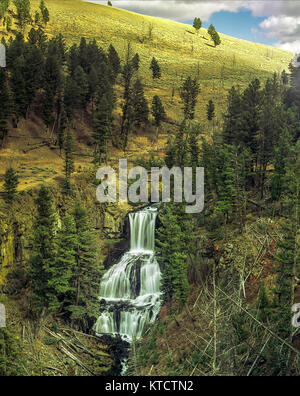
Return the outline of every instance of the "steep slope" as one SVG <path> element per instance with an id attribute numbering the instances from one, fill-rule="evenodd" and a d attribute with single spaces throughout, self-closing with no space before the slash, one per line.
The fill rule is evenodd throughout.
<path id="1" fill-rule="evenodd" d="M 179 123 L 182 119 L 182 114 L 179 90 L 185 78 L 190 75 L 199 79 L 201 89 L 196 110 L 196 118 L 203 126 L 203 134 L 210 134 L 211 128 L 206 119 L 206 105 L 209 99 L 213 99 L 216 106 L 216 125 L 221 124 L 227 93 L 233 84 L 244 88 L 252 78 L 257 77 L 264 80 L 275 72 L 280 72 L 288 67 L 292 54 L 286 51 L 237 39 L 221 34 L 222 44 L 214 49 L 206 30 L 202 28 L 197 36 L 192 26 L 166 20 L 146 16 L 111 7 L 91 3 L 80 0 L 47 0 L 47 6 L 50 12 L 50 20 L 45 32 L 51 37 L 61 32 L 66 40 L 67 46 L 80 41 L 81 36 L 89 40 L 96 38 L 98 44 L 106 49 L 112 42 L 123 61 L 130 42 L 132 54 L 137 52 L 140 56 L 140 75 L 145 86 L 145 91 L 148 101 L 152 100 L 153 95 L 157 94 L 162 98 L 168 117 Z M 49 182 L 59 180 L 64 163 L 57 148 L 42 147 L 28 152 L 27 148 L 43 142 L 48 137 L 46 129 L 39 117 L 31 113 L 30 119 L 21 121 L 17 130 L 11 128 L 9 136 L 1 151 L 2 175 L 7 166 L 13 166 L 18 169 L 21 177 L 21 189 L 37 186 L 41 181 Z M 160 131 L 158 144 L 152 145 L 153 131 L 149 130 L 136 131 L 130 138 L 128 156 L 132 158 L 156 149 L 161 154 L 164 150 L 168 134 L 172 127 L 167 125 Z M 74 123 L 74 129 L 78 142 L 76 149 L 76 170 L 90 166 L 92 153 L 91 144 L 91 124 L 79 115 Z M 153 81 L 149 66 L 153 55 L 157 58 L 162 70 L 162 79 Z M 110 147 L 110 159 L 114 161 L 122 154 Z M 32 16 L 39 5 L 39 0 L 32 0 Z M 0 37 L 8 37 L 1 28 Z M 119 95 L 123 89 L 118 85 L 116 89 Z M 120 113 L 120 100 L 115 112 Z"/>
<path id="2" fill-rule="evenodd" d="M 129 41 L 132 47 L 132 52 L 138 52 L 141 59 L 141 68 L 140 73 L 147 88 L 147 94 L 150 99 L 154 94 L 158 94 L 163 98 L 169 116 L 177 120 L 182 115 L 178 112 L 180 105 L 178 90 L 184 80 L 189 74 L 200 79 L 201 92 L 196 115 L 201 118 L 204 114 L 207 100 L 213 98 L 218 106 L 222 108 L 226 99 L 224 93 L 236 83 L 243 87 L 254 77 L 265 79 L 275 72 L 280 72 L 288 67 L 292 54 L 288 52 L 271 47 L 234 38 L 221 34 L 222 43 L 218 48 L 213 47 L 206 29 L 201 29 L 197 36 L 192 26 L 167 20 L 146 16 L 107 6 L 86 2 L 82 0 L 48 0 L 47 5 L 50 12 L 50 22 L 45 31 L 51 36 L 62 33 L 69 44 L 79 40 L 83 36 L 90 40 L 94 39 L 106 49 L 112 42 L 123 59 Z M 162 68 L 162 76 L 161 80 L 153 82 L 149 67 L 152 56 L 155 56 Z M 32 0 L 33 8 L 38 6 L 39 0 Z M 173 87 L 175 90 L 173 99 L 172 94 Z"/>

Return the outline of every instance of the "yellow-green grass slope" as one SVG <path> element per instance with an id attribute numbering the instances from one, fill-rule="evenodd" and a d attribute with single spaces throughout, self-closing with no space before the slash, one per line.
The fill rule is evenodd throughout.
<path id="1" fill-rule="evenodd" d="M 79 41 L 82 36 L 88 39 L 94 39 L 106 49 L 111 42 L 116 48 L 122 59 L 124 59 L 128 42 L 131 43 L 133 53 L 138 52 L 141 58 L 141 67 L 140 74 L 147 88 L 147 95 L 149 99 L 155 94 L 159 94 L 163 99 L 169 116 L 177 120 L 181 118 L 180 108 L 179 89 L 184 79 L 189 75 L 199 78 L 201 90 L 196 116 L 203 121 L 207 100 L 214 99 L 219 110 L 224 110 L 224 105 L 226 101 L 226 92 L 235 84 L 244 88 L 252 78 L 258 77 L 264 80 L 275 72 L 280 72 L 287 68 L 293 54 L 283 50 L 230 37 L 220 33 L 222 44 L 215 49 L 205 28 L 201 29 L 198 36 L 192 26 L 158 18 L 146 16 L 104 5 L 95 4 L 79 0 L 47 0 L 47 5 L 50 11 L 50 22 L 45 30 L 50 36 L 61 32 L 65 37 L 68 44 Z M 150 62 L 153 55 L 157 58 L 162 69 L 162 79 L 153 82 L 149 68 Z M 39 0 L 32 0 L 32 8 L 38 8 Z M 172 100 L 172 91 L 175 87 L 175 95 Z M 152 26 L 152 38 L 148 33 Z"/>
<path id="2" fill-rule="evenodd" d="M 210 134 L 211 128 L 205 117 L 206 105 L 209 99 L 213 99 L 216 105 L 217 118 L 220 122 L 225 108 L 227 92 L 234 85 L 239 85 L 243 90 L 252 78 L 258 77 L 264 80 L 275 72 L 280 72 L 287 68 L 293 54 L 282 50 L 237 39 L 221 34 L 222 44 L 214 49 L 206 30 L 202 29 L 196 35 L 192 26 L 142 15 L 107 6 L 90 3 L 82 0 L 45 0 L 50 12 L 50 22 L 45 29 L 50 38 L 62 32 L 68 45 L 75 42 L 79 43 L 81 37 L 91 40 L 95 38 L 99 44 L 106 49 L 112 42 L 124 61 L 128 42 L 132 43 L 132 55 L 137 52 L 140 54 L 141 66 L 139 73 L 146 87 L 146 96 L 150 102 L 154 94 L 160 95 L 164 103 L 169 118 L 178 121 L 182 120 L 182 106 L 178 90 L 187 76 L 198 77 L 201 89 L 196 110 L 196 117 L 203 125 L 203 134 Z M 37 142 L 36 136 L 43 136 L 46 132 L 41 120 L 32 114 L 31 120 L 21 120 L 18 130 L 11 130 L 10 135 L 26 135 L 21 139 L 9 138 L 1 152 L 0 183 L 7 166 L 15 166 L 22 175 L 20 188 L 34 187 L 43 181 L 50 182 L 62 175 L 63 161 L 57 150 L 50 150 L 46 147 L 23 154 L 24 147 Z M 159 135 L 159 143 L 151 144 L 146 131 L 139 131 L 139 136 L 132 134 L 129 143 L 130 158 L 134 159 L 138 155 L 144 155 L 157 148 L 159 154 L 164 151 L 170 126 L 164 126 Z M 157 58 L 162 69 L 162 79 L 153 81 L 149 67 L 153 55 Z M 90 128 L 81 121 L 76 118 L 76 135 L 91 135 Z M 90 167 L 91 158 L 83 156 L 76 156 L 76 167 Z M 76 147 L 77 152 L 93 153 L 88 147 L 81 144 Z M 123 154 L 112 148 L 110 148 L 110 158 L 117 158 Z M 39 5 L 40 0 L 31 0 L 33 16 Z M 0 38 L 6 34 L 1 26 Z M 118 96 L 122 87 L 117 86 Z M 120 112 L 120 101 L 116 112 Z M 149 32 L 151 26 L 152 31 L 151 38 Z M 175 91 L 172 98 L 173 87 Z"/>

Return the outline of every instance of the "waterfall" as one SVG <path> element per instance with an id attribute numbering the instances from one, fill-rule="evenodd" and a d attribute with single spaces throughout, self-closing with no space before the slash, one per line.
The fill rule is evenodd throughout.
<path id="1" fill-rule="evenodd" d="M 159 265 L 156 259 L 154 250 L 155 240 L 155 223 L 158 209 L 148 208 L 135 213 L 129 214 L 130 228 L 130 251 L 124 254 L 118 263 L 110 268 L 103 277 L 100 286 L 100 315 L 95 325 L 95 331 L 97 335 L 109 334 L 113 336 L 119 335 L 125 340 L 129 342 L 142 336 L 145 326 L 153 322 L 156 318 L 160 309 L 160 288 L 161 274 Z"/>

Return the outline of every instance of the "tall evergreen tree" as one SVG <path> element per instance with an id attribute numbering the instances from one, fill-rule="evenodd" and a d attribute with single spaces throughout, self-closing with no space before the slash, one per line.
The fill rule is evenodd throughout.
<path id="1" fill-rule="evenodd" d="M 53 115 L 55 100 L 57 95 L 60 90 L 62 83 L 62 78 L 60 70 L 59 62 L 59 58 L 55 55 L 48 55 L 45 62 L 43 78 L 44 82 L 44 91 L 45 89 L 44 96 L 42 105 L 43 113 L 43 119 L 48 129 L 53 121 Z"/>
<path id="2" fill-rule="evenodd" d="M 26 95 L 27 114 L 39 88 L 41 88 L 42 83 L 43 63 L 43 56 L 41 51 L 38 47 L 34 45 L 29 45 L 31 46 L 26 46 L 24 54 L 24 75 Z"/>
<path id="3" fill-rule="evenodd" d="M 23 55 L 16 59 L 12 68 L 11 75 L 11 86 L 13 97 L 13 112 L 15 116 L 16 122 L 17 124 L 21 118 L 26 116 L 27 105 L 26 84 L 24 74 L 24 70 L 25 64 Z"/>
<path id="4" fill-rule="evenodd" d="M 137 71 L 139 70 L 140 64 L 140 58 L 138 53 L 136 53 L 132 60 L 132 62 L 133 68 Z"/>
<path id="5" fill-rule="evenodd" d="M 120 60 L 119 56 L 113 45 L 110 45 L 108 52 L 108 61 L 114 73 L 114 77 L 116 78 L 121 71 L 121 67 Z"/>
<path id="6" fill-rule="evenodd" d="M 43 307 L 48 307 L 48 285 L 50 269 L 54 262 L 56 257 L 55 244 L 55 220 L 53 204 L 53 198 L 48 188 L 42 186 L 39 191 L 36 202 L 37 208 L 37 216 L 35 221 L 32 248 L 32 255 L 30 260 L 31 268 L 31 280 L 32 296 L 31 300 L 32 304 L 31 309 L 35 314 L 39 314 Z"/>
<path id="7" fill-rule="evenodd" d="M 215 106 L 213 101 L 211 100 L 210 99 L 207 105 L 207 118 L 210 122 L 211 121 L 215 118 Z"/>
<path id="8" fill-rule="evenodd" d="M 159 96 L 155 95 L 153 98 L 152 105 L 152 114 L 154 118 L 155 125 L 156 127 L 160 127 L 161 123 L 166 119 L 166 113 L 163 105 L 161 100 Z"/>
<path id="9" fill-rule="evenodd" d="M 202 22 L 200 18 L 196 17 L 195 18 L 193 24 L 193 26 L 195 29 L 197 33 L 198 34 L 202 26 Z"/>
<path id="10" fill-rule="evenodd" d="M 162 290 L 164 294 L 164 299 L 168 301 L 173 295 L 182 306 L 186 301 L 189 290 L 189 285 L 187 277 L 188 266 L 187 255 L 186 251 L 187 251 L 189 244 L 187 241 L 188 234 L 191 241 L 190 222 L 186 222 L 185 216 L 183 214 L 182 210 L 173 204 L 167 204 L 163 206 L 163 211 L 160 215 L 160 223 L 161 225 L 157 231 L 157 236 L 156 240 L 158 252 L 160 253 L 159 260 L 162 267 L 163 278 L 162 281 Z"/>
<path id="11" fill-rule="evenodd" d="M 55 312 L 62 308 L 65 301 L 72 292 L 71 283 L 71 279 L 76 267 L 76 261 L 75 257 L 77 245 L 77 238 L 75 221 L 72 215 L 66 215 L 62 220 L 62 224 L 55 237 L 56 247 L 56 256 L 52 265 L 47 267 L 48 282 L 47 283 L 47 291 L 48 307 L 49 311 Z"/>
<path id="12" fill-rule="evenodd" d="M 11 204 L 17 192 L 17 188 L 19 183 L 18 177 L 16 172 L 15 169 L 14 169 L 10 167 L 6 170 L 4 178 L 4 198 L 6 203 Z"/>
<path id="13" fill-rule="evenodd" d="M 75 325 L 85 331 L 95 322 L 99 312 L 99 301 L 98 296 L 100 280 L 103 274 L 103 267 L 99 264 L 99 260 L 96 259 L 97 255 L 97 247 L 95 238 L 95 234 L 88 220 L 88 213 L 78 203 L 73 213 L 76 226 L 77 243 L 75 256 L 76 262 L 76 267 L 71 280 L 71 284 L 73 292 L 68 309 L 71 313 L 71 319 Z"/>
<path id="14" fill-rule="evenodd" d="M 65 174 L 64 191 L 66 193 L 70 193 L 71 191 L 71 176 L 74 171 L 74 144 L 72 132 L 68 129 L 66 135 L 66 136 L 64 144 L 65 164 L 64 170 Z"/>
<path id="15" fill-rule="evenodd" d="M 254 79 L 249 85 L 244 92 L 242 96 L 242 104 L 241 102 L 242 110 L 242 128 L 246 135 L 240 136 L 241 144 L 243 139 L 247 147 L 250 149 L 254 156 L 256 165 L 257 161 L 257 136 L 259 132 L 259 122 L 262 103 L 263 96 L 260 85 L 260 81 L 258 79 Z"/>
<path id="16" fill-rule="evenodd" d="M 58 99 L 57 106 L 58 119 L 57 130 L 57 136 L 58 136 L 57 141 L 60 151 L 60 155 L 64 146 L 65 138 L 65 131 L 67 127 L 67 115 L 65 109 L 64 100 L 61 98 Z"/>
<path id="17" fill-rule="evenodd" d="M 161 77 L 161 70 L 158 62 L 155 57 L 153 57 L 150 66 L 150 70 L 152 70 L 152 75 L 153 79 L 160 79 Z"/>
<path id="18" fill-rule="evenodd" d="M 88 79 L 86 74 L 81 66 L 77 66 L 77 67 L 74 72 L 74 81 L 76 82 L 77 88 L 78 101 L 80 108 L 85 109 L 87 105 L 88 101 L 88 97 L 89 89 Z"/>
<path id="19" fill-rule="evenodd" d="M 194 80 L 189 76 L 185 81 L 180 91 L 180 96 L 183 102 L 184 106 L 183 111 L 184 109 L 184 118 L 187 120 L 193 120 L 195 115 L 195 107 L 197 102 L 197 98 L 200 90 L 198 82 Z"/>
<path id="20" fill-rule="evenodd" d="M 16 8 L 16 15 L 17 23 L 22 33 L 23 31 L 24 33 L 25 27 L 31 23 L 30 4 L 30 0 L 13 0 Z"/>
<path id="21" fill-rule="evenodd" d="M 285 188 L 285 178 L 287 170 L 287 161 L 290 156 L 291 152 L 291 147 L 292 143 L 291 136 L 288 130 L 284 129 L 279 139 L 278 145 L 275 149 L 275 156 L 274 173 L 272 178 L 271 187 L 271 197 L 273 201 L 277 201 L 281 198 Z"/>
<path id="22" fill-rule="evenodd" d="M 219 35 L 215 29 L 214 25 L 211 24 L 208 29 L 208 34 L 210 35 L 212 40 L 213 40 L 214 44 L 215 47 L 221 44 L 221 40 Z"/>
<path id="23" fill-rule="evenodd" d="M 155 95 L 153 98 L 152 103 L 152 114 L 154 118 L 154 123 L 156 127 L 156 139 L 158 138 L 158 134 L 159 126 L 160 128 L 162 122 L 165 121 L 166 117 L 166 113 L 163 105 L 159 96 Z"/>
<path id="24" fill-rule="evenodd" d="M 144 124 L 148 123 L 149 114 L 149 110 L 148 103 L 145 97 L 143 85 L 140 79 L 138 78 L 133 86 L 132 93 L 133 120 L 138 127 L 142 124 Z"/>
<path id="25" fill-rule="evenodd" d="M 21 342 L 12 331 L 10 326 L 5 328 L 0 328 L 0 377 L 14 377 L 26 375 L 24 368 L 24 353 Z"/>
<path id="26" fill-rule="evenodd" d="M 259 133 L 257 137 L 258 151 L 258 161 L 257 174 L 259 181 L 260 197 L 263 198 L 265 191 L 266 174 L 268 165 L 270 164 L 274 155 L 274 150 L 275 144 L 278 140 L 285 123 L 285 116 L 283 112 L 282 103 L 280 103 L 279 89 L 278 82 L 274 79 L 268 79 L 265 85 L 263 95 L 262 109 L 260 114 L 259 125 Z"/>
<path id="27" fill-rule="evenodd" d="M 7 134 L 8 132 L 8 119 L 11 113 L 11 97 L 9 87 L 7 74 L 4 68 L 0 68 L 0 141 L 2 141 Z"/>
<path id="28" fill-rule="evenodd" d="M 226 111 L 223 129 L 223 139 L 226 144 L 233 144 L 237 145 L 245 139 L 245 135 L 242 114 L 242 103 L 241 96 L 238 90 L 234 87 L 229 91 L 227 113 Z"/>
<path id="29" fill-rule="evenodd" d="M 111 131 L 112 117 L 112 110 L 111 105 L 108 100 L 106 94 L 101 100 L 97 107 L 94 117 L 94 139 L 96 144 L 94 156 L 95 163 L 101 164 L 103 161 L 107 162 L 108 144 L 109 139 Z"/>
<path id="30" fill-rule="evenodd" d="M 135 70 L 131 62 L 130 57 L 130 46 L 128 49 L 127 59 L 126 63 L 123 68 L 122 73 L 123 84 L 124 88 L 122 109 L 121 128 L 121 134 L 120 132 L 123 150 L 126 151 L 128 140 L 129 133 L 132 125 L 133 119 L 133 113 L 131 97 L 132 91 L 132 81 L 134 74 Z"/>
<path id="31" fill-rule="evenodd" d="M 49 23 L 50 17 L 49 11 L 45 4 L 45 1 L 43 0 L 41 0 L 40 5 L 40 9 L 42 18 L 44 25 L 47 25 L 48 21 Z"/>

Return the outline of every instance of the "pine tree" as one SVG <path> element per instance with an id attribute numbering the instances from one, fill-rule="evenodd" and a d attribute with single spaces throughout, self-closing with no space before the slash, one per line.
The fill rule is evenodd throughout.
<path id="1" fill-rule="evenodd" d="M 81 66 L 77 66 L 74 73 L 74 81 L 76 82 L 78 99 L 80 108 L 81 108 L 85 109 L 87 105 L 88 99 L 89 88 L 88 79 L 86 74 Z"/>
<path id="2" fill-rule="evenodd" d="M 2 0 L 2 1 L 0 5 L 0 21 L 3 17 L 4 18 L 5 15 L 8 10 L 9 4 L 10 4 L 10 0 Z"/>
<path id="3" fill-rule="evenodd" d="M 149 116 L 149 112 L 148 103 L 145 97 L 143 85 L 140 79 L 138 78 L 135 83 L 132 90 L 132 99 L 133 115 L 133 119 L 135 123 L 138 127 L 142 124 L 147 124 L 148 122 Z"/>
<path id="4" fill-rule="evenodd" d="M 48 307 L 48 285 L 50 269 L 55 261 L 56 254 L 55 247 L 55 219 L 53 205 L 53 198 L 48 188 L 42 186 L 39 191 L 36 202 L 37 210 L 37 215 L 34 227 L 34 230 L 32 246 L 32 255 L 30 260 L 31 270 L 30 274 L 31 278 L 32 297 L 31 300 L 32 304 L 31 309 L 33 313 L 40 313 L 43 307 Z"/>
<path id="5" fill-rule="evenodd" d="M 216 148 L 215 153 L 215 184 L 217 196 L 217 200 L 215 206 L 215 212 L 224 215 L 225 226 L 232 211 L 233 211 L 234 199 L 235 171 L 234 173 L 234 157 L 231 146 L 221 145 Z"/>
<path id="6" fill-rule="evenodd" d="M 187 228 L 186 221 L 182 212 L 175 204 L 165 204 L 160 215 L 160 223 L 161 225 L 157 231 L 157 236 L 156 241 L 159 254 L 159 261 L 162 267 L 163 278 L 162 281 L 162 290 L 164 294 L 164 299 L 169 300 L 173 295 L 182 306 L 186 301 L 189 290 L 189 286 L 187 276 L 188 265 L 186 252 L 189 246 L 187 242 L 188 237 L 191 239 L 190 227 Z"/>
<path id="7" fill-rule="evenodd" d="M 166 119 L 166 115 L 164 107 L 160 98 L 158 98 L 160 97 L 156 95 L 153 97 L 152 104 L 152 114 L 154 118 L 155 125 L 156 127 L 160 127 L 161 123 Z"/>
<path id="8" fill-rule="evenodd" d="M 127 59 L 126 63 L 123 68 L 122 73 L 123 84 L 124 88 L 122 109 L 121 130 L 120 134 L 123 148 L 125 153 L 127 147 L 129 134 L 133 121 L 133 113 L 131 97 L 132 91 L 132 80 L 135 71 L 129 57 L 130 55 L 130 45 L 128 48 Z"/>
<path id="9" fill-rule="evenodd" d="M 96 67 L 92 67 L 90 72 L 88 76 L 89 91 L 88 94 L 89 99 L 91 99 L 92 107 L 92 111 L 94 111 L 94 107 L 95 95 L 96 94 L 99 82 L 99 79 L 98 74 L 95 68 Z"/>
<path id="10" fill-rule="evenodd" d="M 74 110 L 78 108 L 79 106 L 79 96 L 77 88 L 77 84 L 74 79 L 70 76 L 67 76 L 65 85 L 64 96 L 64 105 L 68 120 L 70 121 L 73 117 L 74 113 Z"/>
<path id="11" fill-rule="evenodd" d="M 120 59 L 118 54 L 114 47 L 111 44 L 108 51 L 108 62 L 112 69 L 114 73 L 114 79 L 116 79 L 116 78 L 121 71 L 121 68 Z"/>
<path id="12" fill-rule="evenodd" d="M 55 100 L 57 95 L 60 90 L 62 83 L 62 78 L 60 70 L 59 59 L 56 54 L 53 55 L 49 54 L 46 59 L 44 69 L 43 79 L 44 81 L 44 96 L 42 104 L 43 118 L 45 125 L 49 128 L 53 121 L 53 115 Z"/>
<path id="13" fill-rule="evenodd" d="M 166 117 L 166 115 L 164 107 L 159 96 L 155 95 L 153 98 L 152 103 L 152 114 L 154 118 L 154 123 L 156 127 L 156 141 L 158 138 L 158 132 L 162 122 L 165 121 Z"/>
<path id="14" fill-rule="evenodd" d="M 160 79 L 161 77 L 161 70 L 159 65 L 156 59 L 153 57 L 151 62 L 150 69 L 151 71 L 152 69 L 152 75 L 153 79 Z"/>
<path id="15" fill-rule="evenodd" d="M 22 56 L 24 52 L 25 48 L 25 44 L 23 35 L 19 32 L 16 35 L 15 39 L 10 39 L 7 46 L 6 55 L 7 67 L 9 70 L 13 70 L 16 60 Z"/>
<path id="16" fill-rule="evenodd" d="M 260 81 L 258 79 L 254 79 L 249 85 L 244 92 L 242 96 L 242 104 L 241 102 L 242 110 L 242 128 L 244 132 L 245 130 L 245 135 L 240 137 L 241 143 L 243 138 L 246 145 L 251 151 L 253 153 L 255 160 L 255 164 L 257 161 L 257 140 L 256 140 L 259 130 L 259 121 L 262 104 L 262 100 L 263 96 L 260 85 Z"/>
<path id="17" fill-rule="evenodd" d="M 181 124 L 179 129 L 176 134 L 174 143 L 175 145 L 175 153 L 176 151 L 175 160 L 175 166 L 181 167 L 182 168 L 186 165 L 188 152 L 187 141 L 187 127 L 185 119 Z"/>
<path id="18" fill-rule="evenodd" d="M 277 142 L 284 126 L 284 122 L 285 115 L 282 108 L 282 103 L 280 103 L 280 99 L 278 82 L 275 80 L 268 79 L 265 85 L 263 96 L 262 108 L 260 113 L 259 126 L 259 133 L 257 137 L 258 153 L 258 159 L 257 176 L 259 180 L 260 198 L 262 199 L 264 195 L 267 168 L 272 160 L 274 153 L 275 142 Z"/>
<path id="19" fill-rule="evenodd" d="M 80 62 L 78 54 L 78 48 L 76 44 L 73 44 L 70 48 L 68 52 L 68 60 L 67 58 L 68 69 L 71 76 L 73 76 L 76 68 L 78 67 L 76 66 L 80 66 Z"/>
<path id="20" fill-rule="evenodd" d="M 29 45 L 31 46 L 26 46 L 24 54 L 24 71 L 23 69 L 25 83 L 26 95 L 26 100 L 27 114 L 33 101 L 39 88 L 40 88 L 42 84 L 43 62 L 43 56 L 41 51 L 38 47 L 34 45 Z"/>
<path id="21" fill-rule="evenodd" d="M 110 137 L 112 120 L 112 110 L 111 105 L 107 99 L 107 96 L 105 95 L 100 102 L 97 107 L 94 117 L 94 129 L 93 127 L 94 132 L 93 134 L 96 145 L 94 154 L 95 156 L 94 161 L 100 165 L 103 161 L 107 162 L 108 142 Z"/>
<path id="22" fill-rule="evenodd" d="M 67 127 L 67 115 L 65 109 L 64 101 L 61 99 L 59 99 L 57 104 L 58 110 L 58 126 L 57 130 L 58 138 L 58 144 L 60 151 L 60 155 L 64 146 L 65 138 L 65 131 Z"/>
<path id="23" fill-rule="evenodd" d="M 1 68 L 0 69 L 0 123 L 0 141 L 2 141 L 8 133 L 8 119 L 10 115 L 12 109 L 11 108 L 11 97 L 9 89 L 7 73 L 6 73 L 5 69 Z"/>
<path id="24" fill-rule="evenodd" d="M 135 71 L 138 71 L 140 66 L 140 58 L 138 53 L 136 53 L 132 60 L 132 65 Z"/>
<path id="25" fill-rule="evenodd" d="M 200 90 L 198 82 L 194 80 L 189 76 L 185 81 L 180 91 L 180 96 L 183 102 L 184 106 L 183 111 L 184 109 L 184 118 L 187 120 L 193 120 L 195 115 L 195 107 L 197 102 L 197 98 Z"/>
<path id="26" fill-rule="evenodd" d="M 26 85 L 24 75 L 24 70 L 25 64 L 23 55 L 15 60 L 12 70 L 11 75 L 11 85 L 13 97 L 13 112 L 16 119 L 16 123 L 18 123 L 21 117 L 25 117 L 27 108 L 26 91 Z"/>
<path id="27" fill-rule="evenodd" d="M 78 203 L 73 213 L 76 225 L 77 242 L 76 251 L 76 267 L 71 280 L 71 284 L 73 292 L 68 309 L 71 313 L 71 318 L 76 326 L 85 331 L 93 324 L 99 313 L 99 303 L 98 294 L 100 281 L 104 271 L 97 258 L 97 252 L 95 236 L 91 226 L 88 221 L 88 213 Z"/>
<path id="28" fill-rule="evenodd" d="M 279 139 L 279 143 L 275 150 L 275 158 L 274 173 L 272 178 L 271 187 L 271 200 L 275 201 L 279 200 L 284 192 L 285 178 L 287 170 L 287 159 L 290 157 L 291 151 L 292 140 L 288 130 L 284 129 Z"/>
<path id="29" fill-rule="evenodd" d="M 35 25 L 39 26 L 41 22 L 41 16 L 39 12 L 37 11 L 35 12 L 34 23 Z"/>
<path id="30" fill-rule="evenodd" d="M 190 158 L 189 159 L 189 166 L 190 166 L 195 170 L 199 165 L 200 150 L 198 142 L 198 137 L 201 129 L 199 125 L 193 125 L 188 132 L 188 150 Z"/>
<path id="31" fill-rule="evenodd" d="M 17 192 L 17 188 L 19 183 L 18 177 L 16 171 L 12 168 L 8 168 L 5 173 L 4 180 L 4 199 L 7 204 L 11 204 L 12 203 Z"/>
<path id="32" fill-rule="evenodd" d="M 64 142 L 65 164 L 64 170 L 65 174 L 65 179 L 63 191 L 68 194 L 71 192 L 71 181 L 70 181 L 72 173 L 74 172 L 74 144 L 72 132 L 68 129 L 66 135 L 65 142 Z"/>
<path id="33" fill-rule="evenodd" d="M 71 292 L 73 291 L 70 285 L 72 277 L 76 268 L 76 257 L 75 259 L 77 244 L 77 237 L 75 221 L 72 215 L 66 215 L 62 220 L 62 224 L 55 238 L 56 246 L 56 256 L 54 261 L 51 266 L 48 266 L 47 271 L 48 278 L 47 287 L 47 291 L 48 307 L 49 311 L 56 312 L 61 308 Z"/>
<path id="34" fill-rule="evenodd" d="M 41 0 L 40 5 L 40 9 L 42 17 L 42 18 L 44 25 L 47 25 L 48 21 L 49 23 L 50 17 L 49 11 L 48 9 L 45 5 L 45 1 L 43 0 Z"/>
<path id="35" fill-rule="evenodd" d="M 214 45 L 215 47 L 221 44 L 220 36 L 219 35 L 216 31 L 214 25 L 211 24 L 208 29 L 208 33 L 211 37 L 212 41 L 213 39 Z"/>
<path id="36" fill-rule="evenodd" d="M 25 29 L 27 25 L 31 23 L 30 4 L 30 0 L 13 0 L 16 8 L 16 17 L 18 25 L 22 33 Z"/>
<path id="37" fill-rule="evenodd" d="M 285 85 L 285 86 L 289 84 L 289 79 L 288 75 L 285 70 L 283 70 L 281 76 L 281 80 L 283 85 Z"/>
<path id="38" fill-rule="evenodd" d="M 48 50 L 47 54 L 48 56 L 52 56 L 56 58 L 60 67 L 63 67 L 66 61 L 66 45 L 65 40 L 62 35 L 61 33 L 60 33 L 49 41 L 48 46 Z"/>
<path id="39" fill-rule="evenodd" d="M 213 101 L 211 100 L 210 99 L 207 105 L 207 118 L 210 122 L 211 121 L 214 119 L 215 115 L 215 106 Z"/>
<path id="40" fill-rule="evenodd" d="M 88 73 L 89 71 L 89 65 L 88 52 L 88 48 L 86 40 L 84 37 L 82 37 L 78 48 L 78 58 L 79 64 L 85 73 Z"/>
<path id="41" fill-rule="evenodd" d="M 242 114 L 242 102 L 241 95 L 235 87 L 232 87 L 230 91 L 229 90 L 227 113 L 226 111 L 223 129 L 223 135 L 224 143 L 232 145 L 233 144 L 237 145 L 241 142 L 245 140 L 245 135 Z"/>
<path id="42" fill-rule="evenodd" d="M 26 375 L 24 369 L 23 349 L 21 343 L 13 332 L 12 332 L 10 327 L 0 328 L 0 377 L 13 377 Z"/>
<path id="43" fill-rule="evenodd" d="M 202 26 L 202 22 L 200 18 L 196 17 L 195 18 L 193 24 L 193 26 L 195 29 L 197 33 L 198 34 Z"/>

